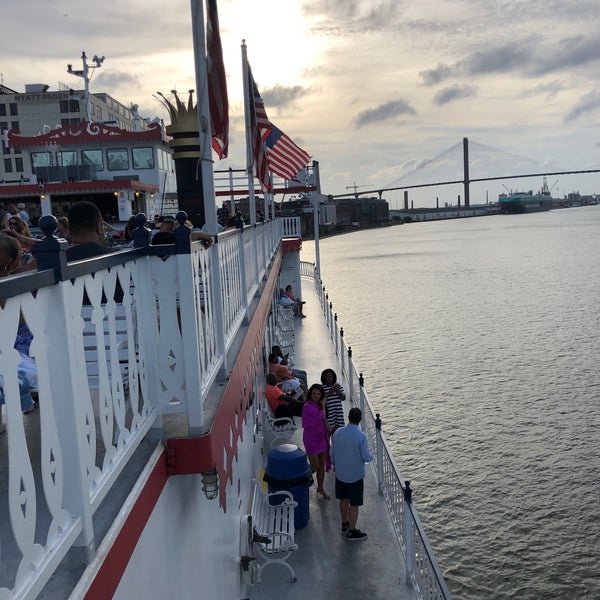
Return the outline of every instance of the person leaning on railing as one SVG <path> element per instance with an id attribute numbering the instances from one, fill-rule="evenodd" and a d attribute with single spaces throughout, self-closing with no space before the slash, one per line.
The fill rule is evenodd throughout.
<path id="1" fill-rule="evenodd" d="M 32 336 L 21 314 L 14 346 L 19 352 L 21 359 L 18 368 L 18 379 L 21 409 L 24 414 L 30 413 L 37 408 L 31 393 L 31 388 L 37 388 L 37 372 L 34 359 L 29 356 L 29 347 L 31 343 Z M 7 232 L 0 232 L 0 277 L 4 277 L 35 269 L 35 264 L 22 265 L 22 249 L 16 238 Z M 0 404 L 4 404 L 5 400 L 3 387 L 5 382 L 0 374 Z M 0 421 L 0 434 L 6 430 L 4 424 Z M 0 304 L 3 307 L 3 300 Z"/>

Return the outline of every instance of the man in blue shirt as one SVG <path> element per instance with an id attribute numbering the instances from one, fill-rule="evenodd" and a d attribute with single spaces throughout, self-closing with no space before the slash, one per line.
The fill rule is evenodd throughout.
<path id="1" fill-rule="evenodd" d="M 355 407 L 349 410 L 348 418 L 349 422 L 343 427 L 336 430 L 332 438 L 330 453 L 331 461 L 335 468 L 335 497 L 340 501 L 339 505 L 342 522 L 342 533 L 349 541 L 359 541 L 367 538 L 367 534 L 356 528 L 359 508 L 363 503 L 365 464 L 373 461 L 373 456 L 369 448 L 367 436 L 358 428 L 362 418 L 362 411 Z"/>

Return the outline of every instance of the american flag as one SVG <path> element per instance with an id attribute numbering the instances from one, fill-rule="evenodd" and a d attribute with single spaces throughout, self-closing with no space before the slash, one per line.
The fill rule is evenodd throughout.
<path id="1" fill-rule="evenodd" d="M 270 122 L 270 130 L 265 141 L 267 149 L 267 154 L 270 170 L 277 175 L 287 180 L 291 180 L 299 171 L 307 165 L 310 160 L 310 155 L 298 146 L 284 133 Z"/>
<path id="2" fill-rule="evenodd" d="M 270 126 L 264 104 L 253 77 L 251 67 L 247 63 L 248 89 L 251 95 L 249 104 L 250 118 L 250 132 L 252 143 L 252 152 L 256 176 L 260 183 L 263 193 L 267 192 L 271 190 L 271 185 L 265 140 L 269 136 Z"/>
<path id="3" fill-rule="evenodd" d="M 207 0 L 207 62 L 209 105 L 211 121 L 212 141 L 212 146 L 220 159 L 227 157 L 228 153 L 229 110 L 226 78 L 220 34 L 216 0 Z"/>

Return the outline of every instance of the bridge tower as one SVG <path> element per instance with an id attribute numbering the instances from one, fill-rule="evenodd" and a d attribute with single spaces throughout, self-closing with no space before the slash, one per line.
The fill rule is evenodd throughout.
<path id="1" fill-rule="evenodd" d="M 468 138 L 464 137 L 463 140 L 463 153 L 464 175 L 463 186 L 464 184 L 464 207 L 468 209 L 470 205 L 469 172 L 469 157 L 468 142 Z"/>

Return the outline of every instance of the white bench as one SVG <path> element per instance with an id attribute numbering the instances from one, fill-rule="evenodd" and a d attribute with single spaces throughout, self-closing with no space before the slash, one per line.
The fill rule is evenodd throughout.
<path id="1" fill-rule="evenodd" d="M 270 448 L 283 443 L 288 443 L 298 427 L 292 418 L 286 417 L 275 417 L 267 406 L 261 410 L 262 416 L 263 429 L 267 435 L 268 442 Z"/>
<path id="2" fill-rule="evenodd" d="M 294 509 L 297 505 L 289 491 L 279 491 L 268 494 L 263 493 L 260 482 L 254 480 L 254 489 L 251 513 L 252 521 L 252 536 L 253 546 L 263 560 L 259 560 L 258 571 L 256 581 L 260 583 L 262 570 L 269 564 L 283 564 L 290 572 L 289 582 L 295 582 L 297 578 L 294 569 L 288 564 L 287 559 L 298 547 L 294 540 Z M 283 495 L 283 503 L 275 505 L 270 504 L 270 498 L 276 498 L 279 502 Z"/>

